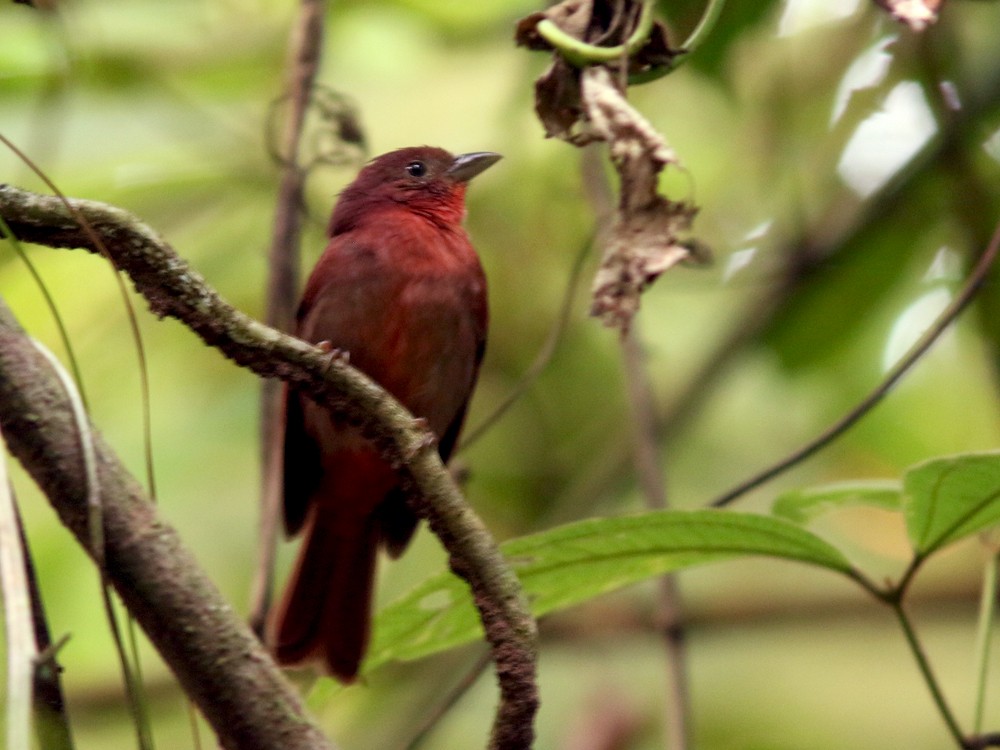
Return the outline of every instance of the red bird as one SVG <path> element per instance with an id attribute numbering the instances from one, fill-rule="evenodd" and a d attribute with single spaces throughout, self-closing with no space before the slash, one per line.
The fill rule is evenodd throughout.
<path id="1" fill-rule="evenodd" d="M 440 148 L 422 147 L 393 151 L 370 161 L 339 197 L 328 228 L 329 244 L 309 277 L 297 317 L 297 336 L 313 343 L 325 342 L 349 356 L 350 363 L 380 384 L 416 416 L 424 418 L 439 440 L 438 453 L 445 462 L 455 446 L 484 352 L 487 327 L 486 282 L 478 258 L 463 227 L 467 182 L 501 158 L 497 153 L 481 152 L 454 156 Z M 369 638 L 371 601 L 377 550 L 382 545 L 393 558 L 404 552 L 418 521 L 405 502 L 396 473 L 359 431 L 295 391 L 286 391 L 284 453 L 284 524 L 288 535 L 305 534 L 297 564 L 268 630 L 271 647 L 279 663 L 292 665 L 319 660 L 329 673 L 347 682 L 355 679 Z"/>

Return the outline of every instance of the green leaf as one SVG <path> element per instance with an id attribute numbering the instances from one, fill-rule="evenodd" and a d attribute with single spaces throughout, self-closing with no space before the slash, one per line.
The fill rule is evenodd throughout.
<path id="1" fill-rule="evenodd" d="M 507 542 L 501 548 L 517 572 L 536 617 L 563 609 L 630 584 L 674 570 L 747 555 L 761 555 L 796 560 L 850 575 L 852 566 L 838 550 L 819 537 L 784 520 L 767 516 L 712 510 L 666 511 L 624 517 L 586 520 Z M 367 666 L 368 670 L 391 659 L 413 659 L 479 638 L 482 631 L 466 585 L 450 574 L 439 574 L 380 612 Z"/>
<path id="2" fill-rule="evenodd" d="M 773 514 L 799 524 L 805 524 L 822 514 L 844 507 L 863 506 L 895 511 L 901 509 L 902 501 L 902 487 L 898 481 L 890 480 L 839 482 L 814 487 L 794 490 L 783 494 L 777 498 L 772 507 Z"/>
<path id="3" fill-rule="evenodd" d="M 935 459 L 913 467 L 904 476 L 905 501 L 904 509 L 909 536 L 918 554 L 925 556 L 945 545 L 1000 523 L 1000 452 L 988 452 Z"/>

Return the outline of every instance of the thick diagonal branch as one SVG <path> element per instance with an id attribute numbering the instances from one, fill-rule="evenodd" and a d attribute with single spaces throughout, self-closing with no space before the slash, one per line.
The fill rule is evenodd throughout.
<path id="1" fill-rule="evenodd" d="M 93 237 L 80 227 L 80 216 L 94 229 L 112 262 L 129 276 L 156 315 L 177 318 L 230 359 L 264 377 L 276 377 L 292 383 L 296 390 L 317 400 L 342 418 L 359 426 L 396 467 L 416 509 L 424 517 L 450 554 L 453 569 L 469 583 L 496 661 L 501 697 L 491 740 L 492 748 L 529 748 L 533 737 L 533 720 L 538 701 L 535 681 L 536 627 L 516 578 L 484 525 L 467 503 L 441 463 L 427 429 L 386 392 L 356 370 L 312 346 L 266 326 L 232 308 L 153 231 L 122 210 L 92 201 L 71 200 L 72 212 L 57 198 L 36 195 L 10 186 L 0 185 L 0 213 L 19 239 L 53 247 L 77 247 L 97 251 Z"/>
<path id="2" fill-rule="evenodd" d="M 257 750 L 319 750 L 333 747 L 305 717 L 298 699 L 257 640 L 198 567 L 192 555 L 184 548 L 176 532 L 161 520 L 141 488 L 97 432 L 92 432 L 104 525 L 103 558 L 107 577 L 217 733 L 223 746 L 232 750 L 250 748 Z M 52 501 L 57 513 L 91 555 L 88 516 L 88 484 L 83 464 L 80 432 L 65 390 L 51 366 L 18 325 L 9 309 L 0 301 L 0 426 L 10 449 Z"/>

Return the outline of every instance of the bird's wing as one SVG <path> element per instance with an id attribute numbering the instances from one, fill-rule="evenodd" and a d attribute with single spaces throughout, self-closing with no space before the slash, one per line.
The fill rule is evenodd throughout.
<path id="1" fill-rule="evenodd" d="M 352 232 L 334 238 L 309 280 L 298 317 L 298 336 L 314 343 L 324 341 L 349 356 L 349 362 L 384 387 L 416 415 L 424 418 L 440 440 L 442 455 L 446 459 L 454 444 L 477 374 L 485 340 L 486 320 L 485 280 L 464 234 L 457 237 L 465 244 L 447 257 L 467 251 L 475 265 L 419 264 L 421 247 L 409 247 L 405 236 L 394 244 L 365 242 Z M 286 404 L 285 495 L 286 528 L 300 526 L 321 481 L 330 482 L 339 474 L 341 453 L 349 460 L 364 445 L 356 431 L 332 418 L 328 412 L 292 393 Z M 376 504 L 383 498 L 374 496 L 369 502 Z"/>

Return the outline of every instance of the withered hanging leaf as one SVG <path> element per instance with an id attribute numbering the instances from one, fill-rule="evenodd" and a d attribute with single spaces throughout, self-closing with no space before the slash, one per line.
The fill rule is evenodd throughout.
<path id="1" fill-rule="evenodd" d="M 638 0 L 627 2 L 617 2 L 586 0 L 566 0 L 543 11 L 533 13 L 518 21 L 515 32 L 515 43 L 532 50 L 553 51 L 554 47 L 538 30 L 538 25 L 544 21 L 550 22 L 566 35 L 587 44 L 609 49 L 622 45 L 632 34 L 639 22 L 643 4 Z M 628 72 L 633 73 L 670 64 L 671 60 L 683 52 L 669 47 L 666 28 L 660 21 L 654 21 L 648 34 L 640 47 L 630 50 L 627 58 Z"/>
<path id="2" fill-rule="evenodd" d="M 592 0 L 566 0 L 543 11 L 533 13 L 520 20 L 516 26 L 515 37 L 516 44 L 534 50 L 553 50 L 552 46 L 537 32 L 537 24 L 546 19 L 552 22 L 567 34 L 578 39 L 585 39 L 592 18 L 593 6 Z"/>
<path id="3" fill-rule="evenodd" d="M 619 198 L 600 267 L 594 281 L 591 313 L 608 325 L 626 332 L 639 308 L 641 293 L 665 270 L 686 259 L 700 260 L 679 236 L 689 228 L 697 209 L 691 204 L 669 200 L 657 192 L 658 176 L 665 166 L 678 162 L 667 142 L 638 111 L 630 106 L 618 86 L 627 74 L 647 71 L 669 64 L 679 51 L 670 49 L 664 27 L 655 21 L 647 39 L 625 59 L 624 46 L 621 59 L 607 59 L 614 53 L 604 52 L 604 63 L 576 67 L 557 50 L 552 66 L 536 81 L 536 111 L 549 137 L 558 137 L 580 147 L 594 141 L 607 141 L 611 159 L 620 178 Z M 543 12 L 531 14 L 517 25 L 517 44 L 533 49 L 554 49 L 538 30 L 539 24 L 547 20 L 574 39 L 609 50 L 624 44 L 638 24 L 644 5 L 638 0 L 567 0 Z M 577 65 L 587 55 L 569 55 Z"/>
<path id="4" fill-rule="evenodd" d="M 606 69 L 593 66 L 583 74 L 582 97 L 593 135 L 608 142 L 611 158 L 620 178 L 620 193 L 614 221 L 601 263 L 593 284 L 591 313 L 608 325 L 626 331 L 639 308 L 641 293 L 664 271 L 692 255 L 678 235 L 689 229 L 697 209 L 691 204 L 669 200 L 657 193 L 658 176 L 664 167 L 677 162 L 676 155 L 663 138 L 641 114 L 627 103 Z"/>
<path id="5" fill-rule="evenodd" d="M 690 248 L 677 240 L 677 232 L 688 229 L 697 209 L 689 204 L 675 202 L 659 197 L 659 201 L 643 210 L 633 212 L 626 220 L 620 213 L 616 218 L 592 287 L 591 315 L 600 318 L 605 325 L 627 332 L 640 307 L 641 294 L 661 273 L 690 257 Z"/>
<path id="6" fill-rule="evenodd" d="M 644 46 L 634 55 L 629 58 L 629 64 L 628 73 L 634 74 L 669 65 L 674 58 L 685 53 L 684 49 L 675 49 L 670 47 L 665 26 L 657 20 L 653 25 L 649 36 Z"/>
<path id="7" fill-rule="evenodd" d="M 535 50 L 554 50 L 553 46 L 536 30 L 540 22 L 549 21 L 566 34 L 583 42 L 608 48 L 623 44 L 633 31 L 642 7 L 642 2 L 619 3 L 589 0 L 565 0 L 541 12 L 533 13 L 521 20 L 516 27 L 515 40 L 517 44 Z M 596 139 L 587 132 L 584 112 L 580 100 L 580 70 L 557 52 L 550 68 L 536 80 L 535 108 L 548 137 L 558 137 L 580 147 Z M 644 43 L 627 58 L 608 65 L 626 65 L 628 74 L 642 73 L 668 65 L 681 51 L 670 48 L 665 27 L 659 22 L 654 22 L 650 33 Z"/>
<path id="8" fill-rule="evenodd" d="M 577 142 L 578 126 L 582 123 L 583 115 L 580 99 L 579 77 L 581 71 L 557 53 L 552 64 L 535 82 L 535 109 L 548 137 L 555 137 L 582 145 L 587 141 Z M 586 39 L 592 22 L 593 0 L 565 0 L 543 11 L 532 13 L 517 24 L 515 38 L 517 44 L 533 50 L 553 50 L 553 46 L 537 32 L 537 25 L 544 20 L 550 21 L 567 34 L 581 40 Z"/>
<path id="9" fill-rule="evenodd" d="M 535 109 L 540 121 L 545 129 L 546 137 L 556 137 L 578 145 L 583 145 L 593 138 L 585 139 L 579 130 L 585 121 L 580 98 L 580 71 L 561 58 L 557 58 L 546 72 L 535 81 Z"/>

